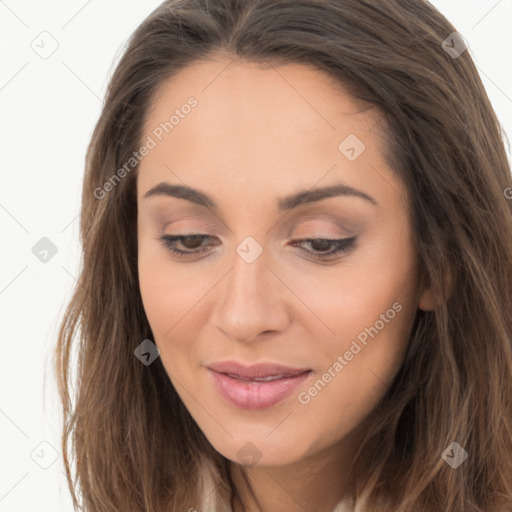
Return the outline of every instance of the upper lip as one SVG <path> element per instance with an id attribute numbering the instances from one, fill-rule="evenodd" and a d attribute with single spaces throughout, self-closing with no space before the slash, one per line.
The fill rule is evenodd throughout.
<path id="1" fill-rule="evenodd" d="M 235 361 L 223 361 L 219 362 L 213 363 L 206 366 L 210 369 L 219 373 L 230 374 L 236 375 L 245 378 L 260 378 L 274 376 L 280 376 L 287 377 L 300 374 L 310 370 L 309 368 L 299 368 L 289 367 L 273 363 L 260 363 L 248 366 L 243 365 Z"/>

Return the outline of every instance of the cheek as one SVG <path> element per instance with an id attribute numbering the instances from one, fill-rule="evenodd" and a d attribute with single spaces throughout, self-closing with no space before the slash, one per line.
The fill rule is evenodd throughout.
<path id="1" fill-rule="evenodd" d="M 154 339 L 152 340 L 160 350 L 160 359 L 169 377 L 176 387 L 183 379 L 183 369 L 189 366 L 187 361 L 193 356 L 193 347 L 186 343 L 190 339 L 186 333 L 186 313 L 183 309 L 183 303 L 180 299 L 180 295 L 175 288 L 167 286 L 164 276 L 160 277 L 159 273 L 155 271 L 155 267 L 148 266 L 144 268 L 139 274 L 141 294 L 144 307 Z"/>
<path id="2" fill-rule="evenodd" d="M 196 339 L 197 327 L 205 323 L 204 310 L 200 307 L 206 302 L 205 298 L 212 285 L 211 280 L 213 276 L 208 279 L 191 279 L 190 271 L 180 268 L 180 264 L 172 264 L 165 251 L 156 244 L 146 240 L 139 245 L 138 267 L 139 281 L 139 286 L 144 309 L 156 344 L 160 350 L 162 363 L 170 376 L 176 376 L 181 381 L 180 375 L 191 365 L 197 364 L 196 346 L 192 341 Z"/>
<path id="3" fill-rule="evenodd" d="M 179 300 L 180 290 L 176 282 L 176 275 L 173 276 L 172 283 L 168 266 L 162 257 L 162 251 L 156 243 L 150 245 L 150 241 L 141 241 L 139 245 L 138 264 L 139 286 L 144 309 L 155 340 L 153 340 L 160 349 L 162 361 L 167 370 L 168 350 L 164 340 L 176 331 L 178 319 L 185 314 L 180 312 L 183 307 L 183 302 Z"/>
<path id="4" fill-rule="evenodd" d="M 323 363 L 314 381 L 297 396 L 302 412 L 305 435 L 313 435 L 316 423 L 315 418 L 324 418 L 322 425 L 322 435 L 313 443 L 316 448 L 324 447 L 338 440 L 362 422 L 367 415 L 375 408 L 389 388 L 403 361 L 416 309 L 402 298 L 393 302 L 393 286 L 387 292 L 361 297 L 361 311 L 356 315 L 338 315 L 339 320 L 333 319 L 333 326 L 338 336 L 325 337 L 317 346 L 316 354 Z"/>
<path id="5" fill-rule="evenodd" d="M 407 234 L 402 233 L 390 236 L 386 231 L 384 235 L 367 236 L 358 249 L 335 266 L 311 270 L 295 275 L 293 269 L 285 270 L 287 281 L 294 283 L 294 291 L 313 314 L 304 315 L 309 329 L 324 333 L 318 340 L 325 340 L 328 350 L 332 345 L 339 349 L 362 333 L 361 338 L 364 342 L 365 329 L 372 327 L 378 321 L 377 327 L 388 332 L 391 338 L 408 331 L 417 307 L 415 291 L 417 278 L 415 249 Z M 380 314 L 387 316 L 381 321 Z"/>
<path id="6" fill-rule="evenodd" d="M 145 311 L 155 335 L 161 335 L 166 332 L 183 317 L 193 304 L 199 300 L 206 290 L 206 285 L 201 287 L 199 281 L 191 281 L 189 273 L 180 268 L 180 264 L 172 263 L 169 258 L 164 248 L 161 247 L 158 241 L 147 236 L 139 241 L 138 262 L 139 286 Z"/>
<path id="7" fill-rule="evenodd" d="M 174 291 L 167 281 L 167 272 L 164 264 L 158 254 L 157 250 L 148 248 L 146 243 L 139 241 L 138 266 L 139 286 L 144 308 L 151 327 L 155 335 L 163 329 L 164 325 L 168 320 L 165 313 L 172 311 L 171 305 L 175 306 Z"/>
<path id="8" fill-rule="evenodd" d="M 416 282 L 415 252 L 413 245 L 404 243 L 404 238 L 396 238 L 396 244 L 391 236 L 387 242 L 375 240 L 360 251 L 357 258 L 348 259 L 332 276 L 324 275 L 315 288 L 311 288 L 311 283 L 304 283 L 300 291 L 307 303 L 329 329 L 330 333 L 315 319 L 309 323 L 309 328 L 325 334 L 316 336 L 315 352 L 322 365 L 320 376 L 321 381 L 312 389 L 306 391 L 305 401 L 311 400 L 312 408 L 327 409 L 338 403 L 345 414 L 361 419 L 386 391 L 402 363 L 417 309 L 416 297 L 414 293 Z M 341 416 L 332 423 L 343 420 Z M 322 375 L 328 382 L 325 386 Z"/>

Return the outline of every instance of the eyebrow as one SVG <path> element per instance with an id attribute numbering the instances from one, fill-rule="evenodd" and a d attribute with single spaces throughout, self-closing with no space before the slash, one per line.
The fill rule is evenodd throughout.
<path id="1" fill-rule="evenodd" d="M 304 204 L 316 202 L 328 198 L 339 196 L 346 196 L 357 197 L 365 200 L 376 206 L 380 204 L 371 196 L 361 191 L 343 184 L 337 184 L 311 190 L 303 190 L 288 196 L 281 198 L 277 201 L 278 211 L 287 211 Z M 210 197 L 204 193 L 196 189 L 186 186 L 172 184 L 165 182 L 161 182 L 146 192 L 143 197 L 166 196 L 184 199 L 193 203 L 216 210 L 218 209 L 218 204 Z"/>

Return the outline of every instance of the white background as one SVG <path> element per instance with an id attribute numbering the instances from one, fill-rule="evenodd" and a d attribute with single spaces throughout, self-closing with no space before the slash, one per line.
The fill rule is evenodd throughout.
<path id="1" fill-rule="evenodd" d="M 159 4 L 161 0 L 90 0 L 44 1 L 0 0 L 0 109 L 2 150 L 1 155 L 0 222 L 3 263 L 0 267 L 1 352 L 0 365 L 0 512 L 72 511 L 60 458 L 60 418 L 55 384 L 50 365 L 58 324 L 75 283 L 79 258 L 78 217 L 85 150 L 99 114 L 107 82 L 127 38 L 146 16 Z M 512 0 L 432 0 L 433 4 L 450 20 L 467 41 L 491 101 L 509 138 L 512 134 Z M 30 45 L 44 30 L 58 42 L 58 49 L 48 59 L 42 59 Z M 45 264 L 32 254 L 32 247 L 43 237 L 49 237 L 59 252 Z"/>

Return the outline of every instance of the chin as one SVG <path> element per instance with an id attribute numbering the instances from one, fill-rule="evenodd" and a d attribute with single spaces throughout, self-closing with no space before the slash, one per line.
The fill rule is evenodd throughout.
<path id="1" fill-rule="evenodd" d="M 225 457 L 233 462 L 242 466 L 254 467 L 275 466 L 282 466 L 295 463 L 303 458 L 307 455 L 304 450 L 297 450 L 302 444 L 298 439 L 294 439 L 293 436 L 287 435 L 276 436 L 274 439 L 269 439 L 275 434 L 271 434 L 268 438 L 266 431 L 260 430 L 259 434 L 252 436 L 247 434 L 226 439 L 226 435 L 219 443 L 218 440 L 209 440 L 215 450 Z"/>

